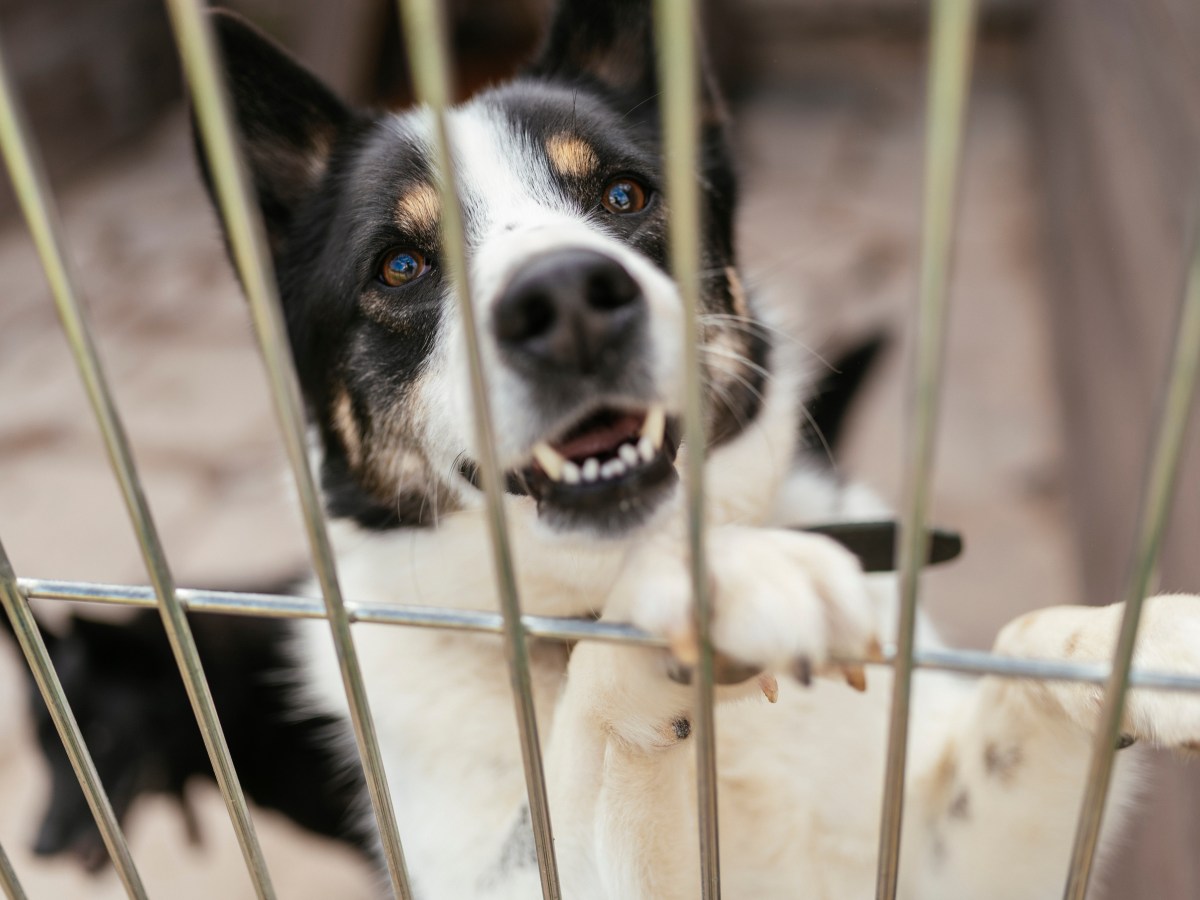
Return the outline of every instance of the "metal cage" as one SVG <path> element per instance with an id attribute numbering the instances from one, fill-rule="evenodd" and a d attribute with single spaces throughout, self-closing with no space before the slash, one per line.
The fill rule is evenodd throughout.
<path id="1" fill-rule="evenodd" d="M 0 63 L 0 144 L 141 548 L 151 588 L 18 579 L 0 545 L 0 597 L 77 775 L 119 876 L 132 899 L 148 896 L 29 609 L 31 597 L 158 607 L 258 897 L 276 896 L 184 612 L 327 619 L 335 641 L 355 734 L 394 894 L 403 900 L 413 896 L 350 625 L 355 621 L 502 634 L 515 701 L 543 896 L 561 898 L 530 683 L 526 639 L 601 640 L 656 646 L 659 642 L 629 625 L 521 615 L 513 569 L 472 306 L 465 278 L 454 278 L 468 337 L 477 436 L 482 447 L 480 474 L 486 493 L 501 612 L 452 611 L 400 605 L 360 607 L 343 598 L 305 442 L 302 408 L 287 346 L 271 262 L 237 148 L 214 43 L 200 0 L 166 0 L 239 274 L 245 289 L 304 517 L 313 564 L 324 599 L 177 589 L 85 320 L 48 186 L 2 59 Z M 911 389 L 913 413 L 907 440 L 907 481 L 898 546 L 900 601 L 896 644 L 878 660 L 843 660 L 847 663 L 892 666 L 894 673 L 876 897 L 887 900 L 896 896 L 912 674 L 918 668 L 1014 678 L 1071 680 L 1107 684 L 1071 860 L 1065 867 L 1064 898 L 1083 900 L 1092 870 L 1125 697 L 1130 686 L 1200 692 L 1200 678 L 1131 669 L 1143 598 L 1149 586 L 1168 512 L 1200 361 L 1200 248 L 1190 266 L 1146 478 L 1119 642 L 1110 665 L 1016 659 L 970 651 L 916 652 L 914 630 L 925 544 L 958 172 L 976 17 L 975 0 L 933 0 L 916 362 Z M 670 263 L 689 313 L 685 318 L 688 381 L 685 426 L 689 446 L 701 447 L 701 382 L 696 339 L 699 262 L 695 13 L 692 0 L 656 0 L 656 26 L 663 92 L 667 192 L 673 202 Z M 686 485 L 693 587 L 702 652 L 697 681 L 697 785 L 703 897 L 720 897 L 713 715 L 713 682 L 705 558 L 703 467 L 689 465 Z M 398 0 L 418 98 L 434 111 L 447 262 L 453 274 L 465 272 L 465 247 L 444 114 L 450 96 L 446 42 L 435 0 Z M 11 900 L 26 897 L 16 873 L 0 847 L 0 885 Z"/>

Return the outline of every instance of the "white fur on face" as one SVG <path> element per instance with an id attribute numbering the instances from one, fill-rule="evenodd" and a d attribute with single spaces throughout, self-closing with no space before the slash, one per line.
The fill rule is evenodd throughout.
<path id="1" fill-rule="evenodd" d="M 496 451 L 502 469 L 523 465 L 533 443 L 544 436 L 549 424 L 539 413 L 537 393 L 527 379 L 512 371 L 503 360 L 491 331 L 492 312 L 510 279 L 537 256 L 558 250 L 591 249 L 617 260 L 640 285 L 648 307 L 648 352 L 652 366 L 655 396 L 644 399 L 662 402 L 671 412 L 680 409 L 682 393 L 682 303 L 673 281 L 646 257 L 630 248 L 577 208 L 559 189 L 545 150 L 519 134 L 499 113 L 480 101 L 451 111 L 449 122 L 459 189 L 463 202 L 473 301 L 496 434 Z M 477 457 L 466 339 L 455 296 L 448 292 L 445 322 L 419 387 L 431 462 L 445 471 L 464 450 Z M 418 113 L 402 117 L 404 131 L 423 135 L 428 147 L 429 116 Z"/>

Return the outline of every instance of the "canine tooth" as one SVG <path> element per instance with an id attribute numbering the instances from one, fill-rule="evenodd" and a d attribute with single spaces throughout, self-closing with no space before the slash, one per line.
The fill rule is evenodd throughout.
<path id="1" fill-rule="evenodd" d="M 601 478 L 610 479 L 623 475 L 627 472 L 627 468 L 624 462 L 619 459 L 610 459 L 603 464 L 600 469 Z"/>
<path id="2" fill-rule="evenodd" d="M 562 480 L 565 460 L 563 456 L 556 451 L 545 442 L 539 442 L 534 445 L 532 452 L 535 458 L 549 477 L 556 481 Z"/>
<path id="3" fill-rule="evenodd" d="M 584 481 L 596 481 L 600 472 L 600 465 L 597 459 L 593 457 L 588 459 L 582 464 L 581 474 Z"/>
<path id="4" fill-rule="evenodd" d="M 769 673 L 764 673 L 758 677 L 758 682 L 759 686 L 767 700 L 772 704 L 776 703 L 778 699 L 779 689 L 778 682 L 775 676 Z"/>
<path id="5" fill-rule="evenodd" d="M 859 665 L 849 665 L 840 667 L 843 676 L 847 684 L 853 689 L 859 692 L 865 692 L 867 688 L 866 676 L 863 666 Z"/>
<path id="6" fill-rule="evenodd" d="M 577 464 L 567 459 L 563 466 L 562 480 L 568 484 L 576 484 L 580 482 L 581 478 L 581 469 Z"/>
<path id="7" fill-rule="evenodd" d="M 655 450 L 662 446 L 665 430 L 665 411 L 662 406 L 656 404 L 649 409 L 642 427 L 642 435 L 649 438 Z"/>
<path id="8" fill-rule="evenodd" d="M 637 452 L 641 460 L 645 463 L 652 462 L 656 455 L 656 451 L 652 442 L 649 437 L 644 436 L 639 439 L 637 446 Z"/>
<path id="9" fill-rule="evenodd" d="M 638 465 L 640 457 L 637 450 L 630 444 L 622 444 L 619 448 L 618 452 L 620 457 L 628 466 L 632 467 Z"/>

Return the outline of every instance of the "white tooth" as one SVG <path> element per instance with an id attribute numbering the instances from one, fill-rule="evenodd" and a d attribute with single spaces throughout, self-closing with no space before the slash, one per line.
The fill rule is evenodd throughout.
<path id="1" fill-rule="evenodd" d="M 650 439 L 655 450 L 662 446 L 665 432 L 665 411 L 662 406 L 656 404 L 649 409 L 642 427 L 642 435 Z"/>
<path id="2" fill-rule="evenodd" d="M 652 442 L 649 437 L 643 435 L 638 442 L 637 451 L 642 461 L 646 463 L 652 462 L 656 455 L 656 451 Z"/>
<path id="3" fill-rule="evenodd" d="M 618 452 L 621 459 L 630 467 L 638 466 L 639 460 L 638 451 L 630 444 L 622 444 L 619 448 Z"/>
<path id="4" fill-rule="evenodd" d="M 545 442 L 537 442 L 533 448 L 533 455 L 546 473 L 553 481 L 562 481 L 565 460 L 563 456 L 556 451 Z"/>
<path id="5" fill-rule="evenodd" d="M 597 480 L 600 470 L 600 465 L 597 459 L 593 457 L 588 459 L 583 463 L 581 473 L 584 481 L 593 481 Z"/>
<path id="6" fill-rule="evenodd" d="M 600 474 L 602 478 L 609 479 L 615 478 L 625 474 L 627 470 L 626 464 L 619 459 L 611 459 L 604 463 L 600 470 Z"/>
<path id="7" fill-rule="evenodd" d="M 563 465 L 562 481 L 568 484 L 576 484 L 580 482 L 581 478 L 581 469 L 577 464 L 568 460 Z"/>

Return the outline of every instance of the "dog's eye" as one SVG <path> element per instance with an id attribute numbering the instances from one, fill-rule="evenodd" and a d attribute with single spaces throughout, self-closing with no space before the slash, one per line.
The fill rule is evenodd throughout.
<path id="1" fill-rule="evenodd" d="M 628 177 L 621 177 L 610 182 L 604 189 L 601 200 L 605 209 L 612 213 L 620 215 L 640 212 L 646 207 L 648 199 L 648 193 L 645 187 L 635 180 Z"/>
<path id="2" fill-rule="evenodd" d="M 429 268 L 428 262 L 420 252 L 406 249 L 392 251 L 385 256 L 381 264 L 378 277 L 381 282 L 390 287 L 400 287 L 411 283 L 419 278 L 427 272 Z"/>

